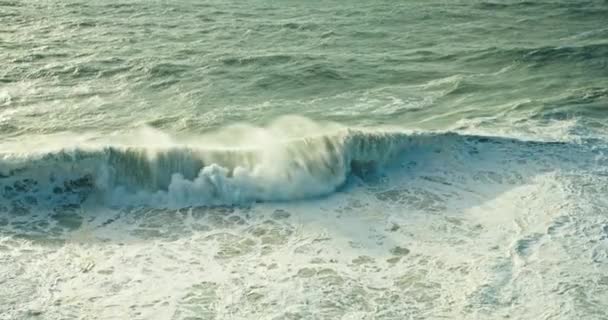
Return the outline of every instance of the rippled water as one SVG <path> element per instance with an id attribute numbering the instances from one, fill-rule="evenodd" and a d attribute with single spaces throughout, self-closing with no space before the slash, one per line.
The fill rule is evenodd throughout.
<path id="1" fill-rule="evenodd" d="M 270 1 L 16 1 L 0 1 L 0 319 L 605 319 L 608 315 L 608 143 L 608 1 L 410 1 L 406 2 Z"/>

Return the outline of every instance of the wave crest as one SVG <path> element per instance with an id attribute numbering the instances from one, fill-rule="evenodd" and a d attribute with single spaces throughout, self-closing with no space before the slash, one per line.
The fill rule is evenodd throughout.
<path id="1" fill-rule="evenodd" d="M 108 146 L 93 148 L 79 148 L 67 149 L 36 155 L 6 155 L 0 164 L 1 183 L 12 192 L 24 191 L 42 193 L 54 197 L 78 194 L 80 200 L 95 198 L 121 205 L 157 205 L 176 206 L 233 204 L 260 201 L 284 201 L 324 195 L 332 192 L 344 184 L 351 174 L 362 176 L 393 159 L 412 143 L 414 136 L 405 133 L 369 131 L 346 129 L 327 134 L 287 140 L 257 147 L 222 148 L 182 147 L 157 148 Z M 35 181 L 35 186 L 27 190 L 17 190 L 14 184 L 24 180 Z"/>

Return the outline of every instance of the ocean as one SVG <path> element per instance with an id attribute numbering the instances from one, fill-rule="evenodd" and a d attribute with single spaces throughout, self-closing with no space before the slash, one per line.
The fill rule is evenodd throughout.
<path id="1" fill-rule="evenodd" d="M 0 319 L 604 319 L 608 316 L 608 0 L 403 1 L 71 0 L 0 0 Z"/>

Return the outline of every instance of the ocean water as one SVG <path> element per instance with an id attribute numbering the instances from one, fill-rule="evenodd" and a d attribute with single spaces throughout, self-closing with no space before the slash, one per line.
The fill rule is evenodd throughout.
<path id="1" fill-rule="evenodd" d="M 608 319 L 608 1 L 521 1 L 386 1 L 0 0 L 0 319 Z"/>

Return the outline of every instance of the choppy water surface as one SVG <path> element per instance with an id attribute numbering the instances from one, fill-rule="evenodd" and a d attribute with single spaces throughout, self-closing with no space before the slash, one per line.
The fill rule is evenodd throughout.
<path id="1" fill-rule="evenodd" d="M 268 1 L 17 1 L 0 1 L 0 319 L 604 319 L 608 317 L 608 119 L 608 3 L 604 1 L 410 1 L 406 2 Z"/>

